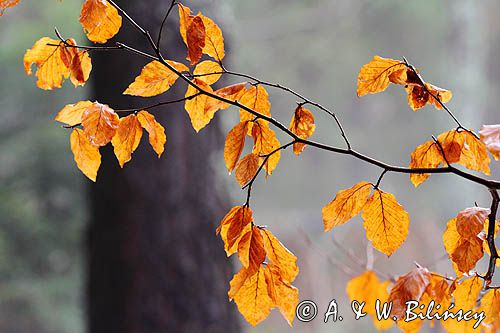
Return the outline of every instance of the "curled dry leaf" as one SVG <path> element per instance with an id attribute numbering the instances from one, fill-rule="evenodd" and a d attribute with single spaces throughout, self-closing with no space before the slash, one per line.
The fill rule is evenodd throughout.
<path id="1" fill-rule="evenodd" d="M 345 223 L 353 217 L 359 214 L 367 201 L 371 191 L 371 184 L 367 182 L 361 182 L 348 189 L 339 191 L 331 202 L 322 209 L 322 213 L 325 232 L 331 230 L 333 227 L 341 225 Z"/>
<path id="2" fill-rule="evenodd" d="M 406 90 L 408 94 L 408 103 L 411 108 L 415 111 L 423 107 L 428 104 L 434 105 L 438 110 L 443 108 L 440 102 L 445 103 L 450 101 L 452 97 L 452 92 L 448 90 L 440 88 L 429 83 L 425 83 L 424 86 L 417 84 L 411 84 L 406 87 Z"/>
<path id="3" fill-rule="evenodd" d="M 80 22 L 89 40 L 96 43 L 105 43 L 117 34 L 121 27 L 122 23 L 122 19 L 116 8 L 111 5 L 107 0 L 86 0 L 81 9 Z"/>
<path id="4" fill-rule="evenodd" d="M 124 94 L 136 96 L 149 97 L 156 96 L 165 92 L 175 83 L 178 78 L 177 74 L 176 74 L 163 64 L 157 61 L 152 61 L 143 68 L 139 76 L 129 86 L 125 91 Z M 189 70 L 184 64 L 169 60 L 167 60 L 167 63 L 180 72 L 188 71 Z"/>
<path id="5" fill-rule="evenodd" d="M 469 238 L 477 237 L 478 235 L 484 228 L 485 223 L 491 210 L 487 208 L 475 207 L 463 209 L 457 216 L 457 220 L 456 223 L 457 231 L 462 237 Z"/>
<path id="6" fill-rule="evenodd" d="M 123 168 L 124 164 L 130 161 L 132 157 L 132 153 L 136 150 L 139 144 L 142 137 L 142 129 L 141 124 L 135 115 L 133 114 L 126 117 L 120 119 L 120 122 L 116 133 L 112 139 L 112 144 L 114 148 L 114 153 L 118 160 L 121 167 Z"/>
<path id="7" fill-rule="evenodd" d="M 75 128 L 72 132 L 70 137 L 70 141 L 71 149 L 74 155 L 74 159 L 77 164 L 78 168 L 83 172 L 83 174 L 93 181 L 96 182 L 97 173 L 101 163 L 101 156 L 99 152 L 99 148 L 90 142 L 88 138 L 81 129 Z"/>
<path id="8" fill-rule="evenodd" d="M 316 127 L 313 114 L 312 115 L 311 111 L 299 105 L 296 109 L 293 117 L 290 124 L 290 130 L 300 138 L 306 140 L 313 135 Z M 294 143 L 293 148 L 294 154 L 298 156 L 305 148 L 305 144 L 301 143 Z"/>
<path id="9" fill-rule="evenodd" d="M 247 131 L 248 126 L 248 122 L 241 122 L 234 127 L 228 134 L 225 141 L 224 152 L 224 157 L 227 168 L 230 173 L 233 171 L 240 157 L 244 147 Z"/>
<path id="10" fill-rule="evenodd" d="M 87 51 L 78 51 L 78 49 L 74 47 L 70 47 L 77 45 L 75 39 L 69 39 L 66 41 L 67 45 L 61 43 L 61 57 L 65 65 L 70 71 L 70 79 L 75 87 L 83 86 L 89 78 L 92 67 L 91 60 Z"/>
<path id="11" fill-rule="evenodd" d="M 166 140 L 167 140 L 164 127 L 156 121 L 155 117 L 146 111 L 140 111 L 137 115 L 137 119 L 143 128 L 148 132 L 149 136 L 149 143 L 160 158 L 163 153 L 165 148 Z"/>
<path id="12" fill-rule="evenodd" d="M 242 188 L 244 186 L 251 181 L 256 174 L 259 168 L 259 157 L 252 152 L 244 157 L 237 163 L 236 168 L 235 177 Z"/>
<path id="13" fill-rule="evenodd" d="M 223 98 L 231 100 L 235 102 L 239 100 L 246 91 L 245 86 L 246 86 L 246 82 L 240 83 L 222 88 L 215 91 L 214 94 L 215 94 Z M 228 108 L 231 105 L 227 103 L 214 98 L 209 98 L 205 105 L 205 113 L 214 113 L 219 110 Z"/>
<path id="14" fill-rule="evenodd" d="M 82 119 L 82 123 L 85 135 L 86 135 L 92 144 L 98 147 L 104 146 L 110 142 L 115 134 L 119 124 L 119 116 L 109 106 L 95 102 L 85 110 Z"/>
<path id="15" fill-rule="evenodd" d="M 416 301 L 420 300 L 430 282 L 431 275 L 427 269 L 421 268 L 417 268 L 398 278 L 390 293 L 389 299 L 393 306 L 391 313 L 391 315 L 396 317 L 399 320 L 404 317 L 406 309 L 406 302 L 411 300 Z"/>
<path id="16" fill-rule="evenodd" d="M 237 246 L 239 241 L 243 235 L 248 230 L 250 230 L 251 222 L 253 222 L 252 212 L 251 208 L 244 206 L 237 206 L 232 208 L 226 216 L 222 220 L 219 226 L 216 231 L 216 234 L 220 234 L 223 241 L 225 249 L 227 256 L 231 255 L 237 251 Z"/>
<path id="17" fill-rule="evenodd" d="M 363 225 L 366 231 L 367 238 L 371 241 L 373 246 L 378 250 L 389 256 L 404 243 L 408 234 L 409 226 L 409 215 L 397 201 L 392 194 L 376 189 L 363 208 L 362 216 L 363 220 Z"/>
<path id="18" fill-rule="evenodd" d="M 401 73 L 400 70 L 405 69 L 406 65 L 402 61 L 375 56 L 371 61 L 363 66 L 359 73 L 357 81 L 357 95 L 361 97 L 363 95 L 376 93 L 384 91 L 389 86 L 390 82 L 389 77 L 396 72 Z"/>
<path id="19" fill-rule="evenodd" d="M 488 150 L 493 156 L 497 161 L 500 157 L 500 125 L 483 125 L 479 132 L 481 140 L 486 146 Z"/>

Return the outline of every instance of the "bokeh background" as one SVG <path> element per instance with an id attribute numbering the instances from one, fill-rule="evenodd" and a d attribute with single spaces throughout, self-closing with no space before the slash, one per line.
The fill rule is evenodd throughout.
<path id="1" fill-rule="evenodd" d="M 394 58 L 407 57 L 421 72 L 427 81 L 453 91 L 454 96 L 449 106 L 467 127 L 476 130 L 483 124 L 497 123 L 500 98 L 500 26 L 498 22 L 500 3 L 492 0 L 477 2 L 470 0 L 439 1 L 355 0 L 277 0 L 273 1 L 213 0 L 218 9 L 213 15 L 225 34 L 230 55 L 230 69 L 286 85 L 332 109 L 338 114 L 354 147 L 359 151 L 395 165 L 407 165 L 412 150 L 430 137 L 453 128 L 454 124 L 446 113 L 429 106 L 414 114 L 407 105 L 404 91 L 399 87 L 392 87 L 382 94 L 356 98 L 356 78 L 360 67 L 376 54 Z M 87 181 L 75 167 L 69 147 L 68 133 L 52 120 L 61 106 L 86 98 L 86 88 L 73 89 L 69 84 L 54 93 L 36 89 L 33 78 L 23 75 L 22 55 L 40 36 L 52 36 L 54 26 L 62 29 L 67 36 L 83 37 L 78 21 L 80 1 L 24 1 L 0 19 L 0 332 L 61 332 L 78 333 L 85 332 L 83 231 L 87 220 Z M 299 259 L 300 274 L 295 283 L 300 291 L 300 298 L 314 300 L 321 311 L 316 319 L 307 325 L 296 321 L 292 330 L 276 311 L 256 329 L 242 323 L 247 332 L 374 332 L 370 318 L 354 322 L 345 291 L 347 281 L 364 270 L 367 256 L 373 253 L 376 270 L 390 276 L 407 273 L 417 263 L 444 274 L 453 274 L 441 240 L 446 222 L 464 208 L 475 205 L 489 207 L 489 194 L 481 187 L 449 175 L 433 176 L 416 190 L 405 175 L 387 174 L 382 183 L 382 188 L 393 193 L 411 216 L 410 232 L 407 241 L 390 259 L 369 249 L 359 217 L 329 233 L 323 233 L 321 208 L 333 198 L 336 192 L 361 180 L 376 181 L 381 170 L 351 158 L 308 148 L 298 159 L 289 151 L 284 153 L 277 171 L 267 180 L 259 180 L 255 187 L 252 202 L 256 223 L 268 226 Z M 315 112 L 317 123 L 316 140 L 338 146 L 344 145 L 332 119 Z M 270 91 L 273 115 L 285 123 L 289 122 L 295 99 L 278 91 Z M 221 153 L 209 160 L 216 164 L 220 181 L 230 192 L 234 202 L 242 202 L 246 197 L 225 171 Z M 331 299 L 337 299 L 345 321 L 325 324 L 321 317 Z M 235 117 L 222 112 L 218 115 L 227 130 L 234 125 Z M 500 178 L 497 165 L 492 163 L 492 177 Z M 203 4 L 197 3 L 194 7 L 203 10 Z"/>

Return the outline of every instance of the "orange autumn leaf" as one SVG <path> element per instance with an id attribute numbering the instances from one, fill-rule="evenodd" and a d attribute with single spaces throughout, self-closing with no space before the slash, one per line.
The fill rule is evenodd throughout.
<path id="1" fill-rule="evenodd" d="M 241 104 L 263 115 L 270 116 L 271 105 L 269 101 L 269 97 L 267 91 L 260 85 L 256 86 L 253 86 L 246 90 L 244 94 L 241 96 L 240 101 Z M 255 117 L 254 115 L 240 108 L 240 122 L 253 120 Z M 249 134 L 251 134 L 252 125 L 249 128 Z"/>
<path id="2" fill-rule="evenodd" d="M 464 309 L 465 311 L 474 309 L 476 307 L 476 303 L 480 293 L 483 287 L 483 282 L 479 276 L 474 276 L 465 280 L 458 284 L 453 292 L 453 296 L 456 308 L 460 309 Z"/>
<path id="3" fill-rule="evenodd" d="M 237 206 L 232 208 L 226 216 L 222 220 L 219 226 L 216 231 L 216 234 L 220 234 L 223 241 L 225 249 L 227 256 L 229 256 L 236 252 L 238 243 L 241 238 L 246 232 L 248 230 L 250 230 L 251 222 L 253 222 L 252 212 L 251 208 L 244 206 Z"/>
<path id="4" fill-rule="evenodd" d="M 275 132 L 268 127 L 268 125 L 258 120 L 253 124 L 252 135 L 254 142 L 254 146 L 252 152 L 256 155 L 260 157 L 260 164 L 265 163 L 264 168 L 266 171 L 267 175 L 271 175 L 275 169 L 280 160 L 281 152 L 277 149 L 280 147 L 280 143 L 276 136 Z"/>
<path id="5" fill-rule="evenodd" d="M 205 82 L 206 84 L 211 85 L 218 81 L 220 79 L 222 70 L 221 66 L 217 63 L 209 60 L 205 60 L 197 65 L 194 71 L 193 70 L 193 75 L 200 80 Z"/>
<path id="6" fill-rule="evenodd" d="M 483 244 L 482 246 L 483 240 L 477 236 L 468 237 L 464 237 L 457 231 L 457 218 L 454 218 L 448 221 L 446 229 L 443 235 L 443 240 L 445 248 L 450 258 L 456 266 L 456 269 L 460 272 L 466 273 L 473 269 L 478 261 L 483 257 L 484 253 Z"/>
<path id="7" fill-rule="evenodd" d="M 479 132 L 481 140 L 486 146 L 488 150 L 493 156 L 497 161 L 500 157 L 500 125 L 483 125 Z"/>
<path id="8" fill-rule="evenodd" d="M 440 150 L 438 146 L 434 141 L 428 141 L 423 144 L 419 146 L 412 152 L 411 157 L 411 161 L 408 167 L 412 169 L 421 168 L 436 168 L 443 162 L 443 158 Z M 417 187 L 427 179 L 431 175 L 427 173 L 422 174 L 416 173 L 410 175 L 410 179 L 414 186 Z"/>
<path id="9" fill-rule="evenodd" d="M 63 80 L 69 76 L 70 72 L 68 68 L 65 64 L 61 56 L 61 46 L 52 46 L 47 44 L 60 45 L 60 41 L 52 39 L 47 37 L 43 37 L 36 42 L 31 49 L 27 50 L 24 57 L 24 68 L 27 75 L 32 75 L 32 71 L 31 67 L 34 63 L 37 67 L 36 76 L 38 78 L 37 85 L 40 89 L 49 90 L 61 87 Z"/>
<path id="10" fill-rule="evenodd" d="M 428 83 L 425 83 L 424 86 L 417 84 L 411 84 L 406 87 L 406 90 L 408 94 L 408 103 L 411 108 L 415 111 L 423 107 L 428 104 L 433 104 L 439 111 L 442 107 L 438 100 L 439 100 L 443 103 L 446 103 L 450 101 L 452 97 L 452 92 L 438 87 Z"/>
<path id="11" fill-rule="evenodd" d="M 279 308 L 280 312 L 291 327 L 292 325 L 299 299 L 298 289 L 293 286 L 282 278 L 280 267 L 273 264 L 268 264 L 265 268 L 264 273 L 268 292 L 273 304 Z"/>
<path id="12" fill-rule="evenodd" d="M 203 53 L 208 55 L 218 61 L 222 61 L 225 56 L 224 41 L 223 35 L 221 29 L 209 18 L 199 13 L 205 27 L 206 37 L 205 41 L 205 45 L 203 49 Z"/>
<path id="13" fill-rule="evenodd" d="M 105 43 L 117 34 L 121 27 L 122 23 L 122 19 L 115 7 L 105 0 L 86 0 L 81 9 L 80 22 L 89 40 L 96 43 Z"/>
<path id="14" fill-rule="evenodd" d="M 207 102 L 210 98 L 206 95 L 199 92 L 202 92 L 189 84 L 186 94 L 185 93 L 186 98 L 189 97 L 196 96 L 187 100 L 186 99 L 185 108 L 189 115 L 192 125 L 196 132 L 198 132 L 206 126 L 213 118 L 215 114 L 215 111 L 206 112 L 206 108 Z M 211 87 L 203 81 L 199 79 L 194 79 L 193 82 L 195 84 L 202 90 L 210 93 L 214 93 Z"/>
<path id="15" fill-rule="evenodd" d="M 253 225 L 250 230 L 243 235 L 238 243 L 238 256 L 242 265 L 246 268 L 248 273 L 252 273 L 258 270 L 261 265 L 264 261 L 266 257 L 266 252 L 264 248 L 264 241 L 259 228 Z"/>
<path id="16" fill-rule="evenodd" d="M 498 329 L 500 326 L 500 289 L 492 289 L 487 292 L 481 299 L 480 311 L 484 311 L 485 317 L 484 324 L 490 324 Z"/>
<path id="17" fill-rule="evenodd" d="M 246 91 L 245 86 L 246 86 L 246 82 L 243 83 L 240 83 L 225 87 L 214 91 L 214 95 L 215 94 L 223 98 L 231 100 L 235 102 L 239 100 Z M 231 105 L 227 103 L 214 98 L 209 98 L 205 105 L 205 113 L 213 113 L 219 110 L 228 108 Z"/>
<path id="18" fill-rule="evenodd" d="M 367 237 L 375 248 L 389 256 L 404 243 L 408 234 L 409 226 L 409 215 L 397 201 L 393 195 L 377 189 L 368 200 L 363 208 L 362 216 L 363 220 L 363 225 L 366 231 Z"/>
<path id="19" fill-rule="evenodd" d="M 488 151 L 486 145 L 482 141 L 477 138 L 471 133 L 467 131 L 462 131 L 461 134 L 465 139 L 465 144 L 460 159 L 458 163 L 463 165 L 468 169 L 476 171 L 480 171 L 487 175 L 491 174 L 490 173 L 490 165 L 489 167 L 491 161 L 488 155 Z"/>
<path id="20" fill-rule="evenodd" d="M 124 164 L 130 161 L 133 153 L 138 146 L 142 137 L 142 129 L 141 125 L 136 116 L 133 114 L 126 117 L 120 119 L 120 122 L 116 133 L 112 139 L 112 144 L 114 148 L 114 153 L 118 160 L 121 167 L 123 168 Z"/>
<path id="21" fill-rule="evenodd" d="M 233 171 L 240 157 L 244 147 L 247 131 L 248 126 L 248 122 L 241 122 L 234 127 L 228 134 L 225 141 L 224 152 L 224 157 L 227 168 L 230 173 Z"/>
<path id="22" fill-rule="evenodd" d="M 155 117 L 146 111 L 140 111 L 137 115 L 137 119 L 143 128 L 148 132 L 149 136 L 149 142 L 152 147 L 157 154 L 159 158 L 160 158 L 164 151 L 167 138 L 166 139 L 165 129 L 161 124 L 156 121 Z"/>
<path id="23" fill-rule="evenodd" d="M 72 132 L 70 137 L 70 141 L 71 149 L 74 155 L 74 159 L 77 164 L 78 168 L 83 172 L 83 174 L 93 181 L 96 182 L 97 173 L 101 163 L 101 156 L 99 152 L 99 148 L 94 145 L 90 142 L 88 138 L 81 129 L 75 128 Z"/>
<path id="24" fill-rule="evenodd" d="M 92 107 L 93 103 L 89 101 L 81 101 L 75 104 L 69 104 L 64 107 L 56 116 L 55 120 L 65 124 L 69 126 L 74 126 L 78 125 L 82 122 L 83 114 L 88 108 Z"/>
<path id="25" fill-rule="evenodd" d="M 198 16 L 190 18 L 188 27 L 186 31 L 187 44 L 188 48 L 188 56 L 187 58 L 192 66 L 197 64 L 201 58 L 203 53 L 203 49 L 205 46 L 205 35 L 206 37 L 205 27 L 202 18 Z"/>
<path id="26" fill-rule="evenodd" d="M 420 300 L 430 282 L 431 275 L 427 269 L 421 268 L 416 268 L 405 275 L 398 278 L 395 284 L 391 290 L 389 299 L 392 303 L 393 307 L 391 313 L 391 315 L 395 316 L 398 320 L 403 318 L 406 310 L 406 302 L 411 300 L 416 301 Z"/>
<path id="27" fill-rule="evenodd" d="M 449 283 L 448 279 L 431 273 L 429 283 L 422 296 L 420 300 L 420 304 L 425 304 L 426 308 L 433 314 L 437 313 L 441 314 L 446 311 L 452 302 L 452 293 L 455 288 L 455 283 Z M 430 311 L 429 305 L 432 301 L 435 303 L 434 308 Z M 436 309 L 438 304 L 440 305 L 439 309 Z"/>
<path id="28" fill-rule="evenodd" d="M 360 303 L 365 302 L 364 310 L 373 317 L 373 322 L 378 330 L 384 330 L 389 328 L 393 325 L 393 321 L 389 319 L 379 321 L 376 316 L 376 302 L 378 299 L 381 303 L 388 302 L 389 296 L 388 287 L 390 283 L 389 281 L 381 282 L 373 271 L 367 271 L 350 280 L 347 284 L 346 289 L 347 294 L 351 302 L 356 301 Z"/>
<path id="29" fill-rule="evenodd" d="M 115 134 L 119 124 L 119 116 L 109 106 L 95 102 L 85 110 L 82 119 L 82 124 L 85 134 L 93 145 L 100 147 L 100 146 L 104 146 L 110 142 Z"/>
<path id="30" fill-rule="evenodd" d="M 190 8 L 180 3 L 178 4 L 179 22 L 179 28 L 181 36 L 185 44 L 187 45 L 187 29 L 189 24 L 192 17 Z"/>
<path id="31" fill-rule="evenodd" d="M 0 16 L 2 16 L 4 12 L 7 8 L 15 6 L 19 4 L 20 0 L 0 0 Z"/>
<path id="32" fill-rule="evenodd" d="M 250 153 L 244 157 L 237 163 L 236 167 L 235 176 L 237 180 L 241 187 L 245 186 L 249 182 L 251 181 L 256 174 L 260 166 L 259 163 L 259 157 L 252 153 Z"/>
<path id="33" fill-rule="evenodd" d="M 405 68 L 406 66 L 402 61 L 375 56 L 371 61 L 362 67 L 359 73 L 357 83 L 357 95 L 361 97 L 362 95 L 377 93 L 385 90 L 390 83 L 389 76 L 395 72 Z"/>
<path id="34" fill-rule="evenodd" d="M 264 245 L 267 256 L 270 261 L 279 272 L 279 274 L 283 281 L 290 283 L 294 280 L 297 275 L 299 271 L 297 264 L 297 257 L 284 246 L 269 230 L 265 229 L 261 229 L 264 241 Z"/>
<path id="35" fill-rule="evenodd" d="M 457 216 L 456 226 L 457 231 L 462 237 L 469 238 L 476 237 L 483 230 L 486 219 L 487 220 L 491 210 L 487 208 L 475 207 L 463 209 Z"/>
<path id="36" fill-rule="evenodd" d="M 158 61 L 152 61 L 143 68 L 139 76 L 137 76 L 134 82 L 130 84 L 128 88 L 125 90 L 124 94 L 145 97 L 152 97 L 163 93 L 169 89 L 174 84 L 179 77 L 167 67 Z M 169 60 L 167 60 L 167 63 L 180 72 L 188 71 L 189 70 L 184 64 Z"/>
<path id="37" fill-rule="evenodd" d="M 234 300 L 238 307 L 239 311 L 250 324 L 254 326 L 261 322 L 267 317 L 274 306 L 273 301 L 269 295 L 268 288 L 264 271 L 264 267 L 261 265 L 257 271 L 250 273 L 244 268 L 236 275 L 230 283 L 231 288 L 228 293 L 230 300 Z"/>
<path id="38" fill-rule="evenodd" d="M 322 209 L 322 213 L 324 225 L 324 232 L 328 231 L 335 227 L 343 224 L 359 213 L 367 201 L 371 191 L 371 184 L 367 182 L 361 182 L 348 189 L 339 191 L 331 202 Z"/>
<path id="39" fill-rule="evenodd" d="M 312 115 L 311 111 L 301 106 L 298 106 L 295 111 L 292 119 L 290 125 L 290 130 L 296 135 L 300 138 L 306 140 L 313 135 L 316 127 L 313 114 Z M 294 154 L 298 156 L 305 148 L 305 144 L 301 143 L 294 143 L 293 148 Z"/>

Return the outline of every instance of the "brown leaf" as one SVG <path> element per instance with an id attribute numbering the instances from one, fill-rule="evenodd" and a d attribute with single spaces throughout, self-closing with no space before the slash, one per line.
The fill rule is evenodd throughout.
<path id="1" fill-rule="evenodd" d="M 479 233 L 483 230 L 486 219 L 487 220 L 490 213 L 490 209 L 486 208 L 476 207 L 468 208 L 463 210 L 457 215 L 457 219 L 456 224 L 457 232 L 463 237 L 468 238 L 472 238 L 477 237 Z"/>
<path id="2" fill-rule="evenodd" d="M 192 66 L 197 64 L 201 58 L 203 53 L 202 51 L 205 46 L 205 27 L 202 18 L 198 16 L 190 18 L 190 22 L 186 32 L 187 43 L 188 49 L 188 59 Z"/>
<path id="3" fill-rule="evenodd" d="M 417 268 L 403 276 L 399 277 L 394 286 L 391 290 L 389 299 L 393 306 L 391 314 L 399 319 L 403 319 L 406 309 L 406 302 L 411 300 L 415 301 L 419 301 L 430 282 L 431 275 L 426 268 Z"/>
<path id="4" fill-rule="evenodd" d="M 246 91 L 245 87 L 247 83 L 240 83 L 233 85 L 222 88 L 215 91 L 214 94 L 234 102 L 238 101 Z M 206 101 L 205 108 L 205 113 L 214 113 L 219 110 L 228 108 L 231 105 L 227 103 L 214 98 L 210 98 Z"/>

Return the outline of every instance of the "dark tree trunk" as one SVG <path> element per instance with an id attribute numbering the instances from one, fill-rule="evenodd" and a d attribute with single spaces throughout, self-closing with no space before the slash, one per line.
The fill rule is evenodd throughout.
<path id="1" fill-rule="evenodd" d="M 90 187 L 91 218 L 88 234 L 88 277 L 87 286 L 88 308 L 88 329 L 89 333 L 196 332 L 239 332 L 239 321 L 234 305 L 228 302 L 227 291 L 232 269 L 229 261 L 225 256 L 222 244 L 215 236 L 215 226 L 229 207 L 226 194 L 217 185 L 211 165 L 211 154 L 222 147 L 216 122 L 196 136 L 182 103 L 154 110 L 155 117 L 166 127 L 167 141 L 165 154 L 159 160 L 149 145 L 146 132 L 131 161 L 121 170 L 109 146 L 103 150 L 103 161 L 97 183 Z M 159 100 L 127 97 L 121 94 L 148 61 L 135 55 L 120 51 L 113 53 L 94 53 L 93 98 L 114 108 L 139 107 Z M 150 0 L 132 1 L 117 1 L 128 12 L 155 35 L 169 1 Z M 185 51 L 176 26 L 168 24 L 163 45 L 167 59 L 185 59 Z M 124 21 L 124 27 L 116 39 L 152 53 L 144 38 Z M 162 96 L 162 100 L 179 98 L 185 94 L 186 85 L 178 81 L 176 86 Z"/>

